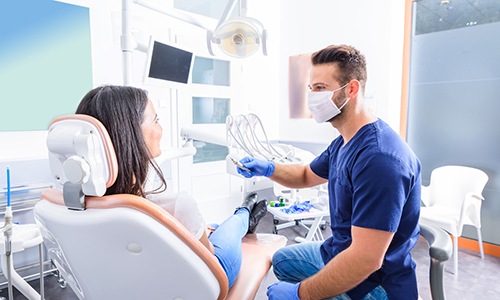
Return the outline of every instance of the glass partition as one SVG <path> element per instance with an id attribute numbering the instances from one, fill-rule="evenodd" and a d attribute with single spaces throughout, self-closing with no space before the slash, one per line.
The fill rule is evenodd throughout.
<path id="1" fill-rule="evenodd" d="M 196 153 L 193 157 L 193 163 L 203 163 L 208 162 L 225 160 L 225 159 L 228 154 L 228 148 L 224 146 L 193 140 L 193 146 L 197 149 Z"/>
<path id="2" fill-rule="evenodd" d="M 418 156 L 422 164 L 422 183 L 428 186 L 431 171 L 437 167 L 445 165 L 462 165 L 478 168 L 488 173 L 489 179 L 483 195 L 487 199 L 483 202 L 482 217 L 483 237 L 485 241 L 500 244 L 500 238 L 494 229 L 499 228 L 500 202 L 494 200 L 500 198 L 500 137 L 496 124 L 500 107 L 500 38 L 500 1 L 492 0 L 479 1 L 421 0 L 413 3 L 413 33 L 411 37 L 411 53 L 407 129 L 407 141 Z M 465 236 L 475 237 L 475 232 L 467 227 Z"/>
<path id="3" fill-rule="evenodd" d="M 224 124 L 227 116 L 229 115 L 230 109 L 230 99 L 226 98 L 220 98 L 198 97 L 193 97 L 192 103 L 193 111 L 193 124 Z"/>
<path id="4" fill-rule="evenodd" d="M 221 126 L 221 124 L 225 124 L 226 118 L 231 112 L 231 100 L 228 96 L 230 93 L 230 62 L 225 60 L 216 59 L 201 57 L 195 57 L 192 75 L 193 91 L 192 104 L 192 124 L 206 124 L 206 126 Z M 197 150 L 193 163 L 200 163 L 224 160 L 228 153 L 227 147 L 198 141 L 194 144 Z"/>
<path id="5" fill-rule="evenodd" d="M 221 86 L 230 86 L 230 65 L 229 61 L 200 57 L 196 56 L 194 62 L 192 78 L 192 83 L 199 84 L 203 84 Z"/>

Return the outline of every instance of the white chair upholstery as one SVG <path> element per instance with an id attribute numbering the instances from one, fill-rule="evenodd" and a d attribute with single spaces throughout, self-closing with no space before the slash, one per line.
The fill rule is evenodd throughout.
<path id="1" fill-rule="evenodd" d="M 117 174 L 116 158 L 108 135 L 103 126 L 96 119 L 82 115 L 72 115 L 56 119 L 50 127 L 47 139 L 52 173 L 64 185 L 63 190 L 50 189 L 44 192 L 34 211 L 36 221 L 40 226 L 49 255 L 69 285 L 80 299 L 253 299 L 263 279 L 271 267 L 271 257 L 276 250 L 286 244 L 286 237 L 272 234 L 259 234 L 247 235 L 242 241 L 243 257 L 241 272 L 232 288 L 228 291 L 228 280 L 217 259 L 174 218 L 160 207 L 148 200 L 134 195 L 115 195 L 103 196 L 105 189 L 113 184 Z"/>
<path id="2" fill-rule="evenodd" d="M 425 206 L 421 208 L 420 220 L 432 226 L 440 227 L 450 233 L 453 237 L 454 274 L 458 275 L 458 237 L 462 235 L 464 225 L 469 225 L 474 226 L 477 230 L 478 240 L 481 257 L 484 258 L 481 230 L 481 221 L 480 212 L 483 199 L 482 192 L 488 180 L 487 174 L 481 170 L 474 168 L 462 166 L 455 166 L 451 165 L 437 168 L 431 172 L 430 182 L 429 186 L 422 186 L 422 201 Z"/>

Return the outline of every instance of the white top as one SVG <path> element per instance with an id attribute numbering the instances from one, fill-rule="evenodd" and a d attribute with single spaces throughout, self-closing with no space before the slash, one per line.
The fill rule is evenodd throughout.
<path id="1" fill-rule="evenodd" d="M 195 199 L 186 192 L 175 193 L 171 194 L 164 192 L 159 194 L 153 194 L 146 196 L 149 200 L 163 208 L 168 212 L 182 224 L 198 239 L 200 239 L 205 229 L 205 222 Z"/>

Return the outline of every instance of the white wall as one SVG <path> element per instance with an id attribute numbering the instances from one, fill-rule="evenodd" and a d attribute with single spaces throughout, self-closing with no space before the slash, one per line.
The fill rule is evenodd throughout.
<path id="1" fill-rule="evenodd" d="M 404 17 L 404 1 L 393 0 L 389 1 L 357 0 L 325 0 L 305 1 L 297 0 L 275 1 L 269 8 L 269 1 L 261 0 L 249 1 L 249 15 L 262 20 L 269 32 L 270 61 L 246 67 L 245 85 L 249 87 L 244 93 L 250 109 L 257 111 L 269 129 L 278 126 L 277 137 L 286 140 L 296 140 L 328 143 L 339 133 L 328 124 L 317 124 L 313 119 L 289 119 L 288 114 L 288 60 L 289 56 L 313 52 L 331 44 L 349 44 L 359 49 L 367 57 L 368 79 L 365 95 L 369 104 L 373 105 L 376 114 L 387 122 L 397 131 L 399 131 Z"/>

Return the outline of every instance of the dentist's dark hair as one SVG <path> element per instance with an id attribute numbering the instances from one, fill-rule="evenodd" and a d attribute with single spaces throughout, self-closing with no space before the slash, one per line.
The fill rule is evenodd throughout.
<path id="1" fill-rule="evenodd" d="M 143 197 L 150 193 L 156 193 L 164 191 L 167 185 L 161 170 L 154 160 L 145 142 L 141 127 L 143 117 L 148 101 L 147 91 L 138 88 L 125 86 L 104 85 L 93 89 L 84 96 L 76 110 L 76 114 L 86 114 L 98 119 L 108 131 L 116 153 L 119 168 L 115 183 L 107 189 L 106 195 L 117 194 L 131 194 Z M 158 188 L 150 192 L 144 190 L 148 172 L 150 166 L 156 171 L 161 183 Z"/>
<path id="2" fill-rule="evenodd" d="M 339 78 L 335 78 L 341 85 L 345 85 L 350 81 L 354 79 L 358 80 L 361 86 L 365 85 L 367 80 L 366 61 L 365 56 L 358 50 L 352 46 L 344 45 L 331 45 L 312 54 L 311 61 L 313 65 L 328 64 L 337 64 L 339 71 Z"/>

